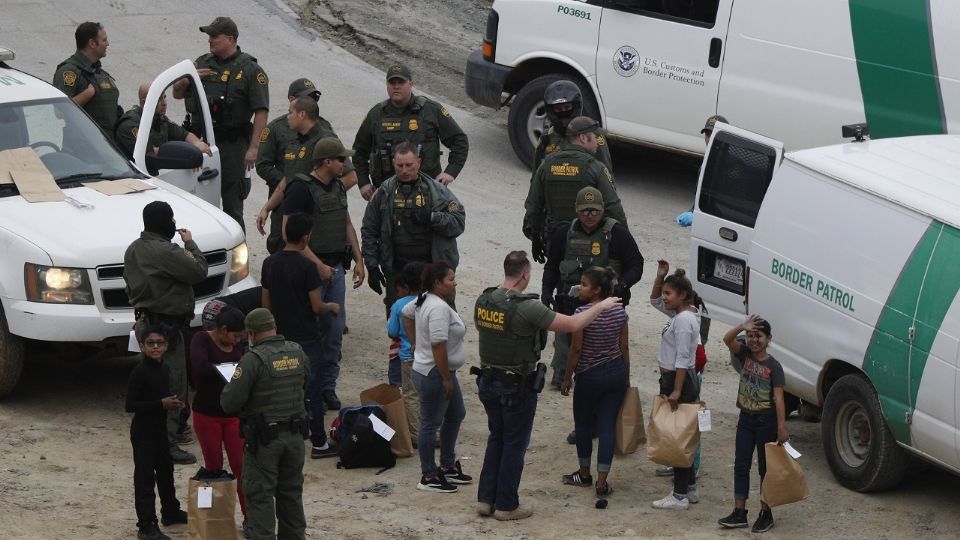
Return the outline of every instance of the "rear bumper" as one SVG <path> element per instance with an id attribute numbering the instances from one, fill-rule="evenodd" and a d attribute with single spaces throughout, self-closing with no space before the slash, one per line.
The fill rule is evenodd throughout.
<path id="1" fill-rule="evenodd" d="M 497 109 L 501 107 L 504 84 L 512 69 L 507 66 L 500 65 L 485 59 L 479 49 L 472 52 L 468 58 L 465 73 L 465 89 L 468 96 L 475 102 L 481 105 Z"/>

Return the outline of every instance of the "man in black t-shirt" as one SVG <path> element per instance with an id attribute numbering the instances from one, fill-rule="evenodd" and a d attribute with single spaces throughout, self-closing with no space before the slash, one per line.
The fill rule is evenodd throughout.
<path id="1" fill-rule="evenodd" d="M 336 317 L 340 308 L 336 302 L 324 303 L 321 296 L 321 279 L 316 264 L 301 254 L 309 242 L 313 223 L 310 217 L 302 213 L 285 216 L 286 245 L 284 249 L 268 257 L 263 264 L 261 276 L 263 306 L 273 313 L 278 332 L 288 340 L 298 343 L 310 360 L 310 380 L 306 396 L 310 403 L 312 418 L 311 422 L 312 458 L 331 456 L 337 454 L 327 442 L 323 425 L 324 403 L 320 396 L 320 380 L 319 376 L 321 357 L 320 325 L 317 316 L 329 313 Z"/>

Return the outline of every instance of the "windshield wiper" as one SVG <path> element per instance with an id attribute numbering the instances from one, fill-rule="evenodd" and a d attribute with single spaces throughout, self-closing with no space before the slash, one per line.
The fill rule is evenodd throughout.
<path id="1" fill-rule="evenodd" d="M 57 178 L 56 181 L 57 183 L 90 179 L 99 178 L 103 178 L 103 172 L 89 172 L 87 173 L 78 173 L 65 176 Z"/>

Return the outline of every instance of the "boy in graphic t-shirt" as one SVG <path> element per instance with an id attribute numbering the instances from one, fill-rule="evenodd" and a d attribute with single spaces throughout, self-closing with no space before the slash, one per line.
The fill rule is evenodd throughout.
<path id="1" fill-rule="evenodd" d="M 785 423 L 784 389 L 785 379 L 782 367 L 776 359 L 766 352 L 772 336 L 770 323 L 753 314 L 724 335 L 723 340 L 731 352 L 743 362 L 737 398 L 737 406 L 740 410 L 736 434 L 734 476 L 735 508 L 731 514 L 717 521 L 721 526 L 727 528 L 739 528 L 748 526 L 746 502 L 749 492 L 749 478 L 754 449 L 756 449 L 761 484 L 766 472 L 764 444 L 775 441 L 781 445 L 789 439 Z M 773 527 L 774 523 L 771 510 L 765 502 L 761 501 L 761 511 L 752 528 L 753 533 L 762 533 Z M 735 338 L 742 331 L 746 331 L 746 346 L 741 345 Z"/>

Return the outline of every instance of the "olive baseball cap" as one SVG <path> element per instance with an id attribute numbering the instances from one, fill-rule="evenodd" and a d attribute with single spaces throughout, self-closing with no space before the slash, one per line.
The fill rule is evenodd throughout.
<path id="1" fill-rule="evenodd" d="M 577 212 L 588 209 L 604 210 L 604 202 L 601 192 L 595 187 L 588 186 L 583 188 L 577 193 L 575 207 Z"/>
<path id="2" fill-rule="evenodd" d="M 250 332 L 257 333 L 271 330 L 276 328 L 275 320 L 271 312 L 265 308 L 256 308 L 249 313 L 245 318 L 245 327 Z"/>
<path id="3" fill-rule="evenodd" d="M 704 128 L 701 130 L 701 134 L 708 133 L 712 133 L 714 126 L 717 122 L 729 123 L 726 118 L 720 115 L 714 115 L 709 117 L 706 121 Z"/>
<path id="4" fill-rule="evenodd" d="M 238 28 L 235 22 L 230 17 L 217 17 L 208 25 L 199 27 L 199 30 L 211 36 L 215 36 L 223 34 L 237 38 L 238 36 Z"/>
<path id="5" fill-rule="evenodd" d="M 388 81 L 397 78 L 407 81 L 412 80 L 412 76 L 408 67 L 402 64 L 392 64 L 386 71 L 386 80 Z"/>
<path id="6" fill-rule="evenodd" d="M 573 136 L 588 133 L 594 133 L 598 135 L 604 135 L 607 133 L 603 130 L 598 121 L 586 116 L 579 116 L 570 121 L 566 129 L 567 134 Z"/>
<path id="7" fill-rule="evenodd" d="M 319 100 L 321 93 L 311 80 L 304 78 L 300 78 L 295 80 L 289 85 L 288 96 L 299 97 L 310 95 L 312 97 L 316 100 Z"/>
<path id="8" fill-rule="evenodd" d="M 331 159 L 341 157 L 350 157 L 355 154 L 353 150 L 345 148 L 341 141 L 334 137 L 328 137 L 319 140 L 315 146 L 313 153 L 313 160 Z"/>

